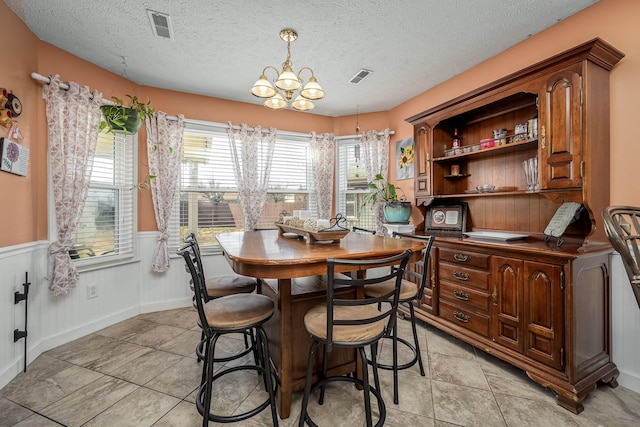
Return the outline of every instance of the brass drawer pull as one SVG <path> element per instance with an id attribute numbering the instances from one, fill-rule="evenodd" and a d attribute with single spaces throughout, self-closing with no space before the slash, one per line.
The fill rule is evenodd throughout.
<path id="1" fill-rule="evenodd" d="M 458 253 L 454 254 L 454 259 L 457 261 L 461 262 L 465 262 L 467 261 L 469 257 L 466 255 Z"/>
<path id="2" fill-rule="evenodd" d="M 459 280 L 466 281 L 469 279 L 469 274 L 462 272 L 454 271 L 453 274 L 454 277 Z"/>
<path id="3" fill-rule="evenodd" d="M 458 320 L 464 323 L 466 323 L 469 321 L 470 317 L 471 316 L 466 315 L 463 313 L 456 311 L 454 311 L 454 317 Z"/>
<path id="4" fill-rule="evenodd" d="M 453 293 L 455 297 L 459 299 L 464 301 L 468 301 L 470 297 L 470 295 L 461 291 L 457 290 L 454 290 Z"/>

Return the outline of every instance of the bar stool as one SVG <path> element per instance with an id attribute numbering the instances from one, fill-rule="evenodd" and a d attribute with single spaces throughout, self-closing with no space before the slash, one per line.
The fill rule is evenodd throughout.
<path id="1" fill-rule="evenodd" d="M 308 415 L 309 396 L 312 392 L 320 388 L 319 405 L 323 404 L 326 383 L 337 381 L 350 382 L 362 387 L 364 396 L 366 423 L 368 427 L 372 427 L 371 394 L 377 399 L 380 416 L 376 426 L 383 425 L 386 415 L 386 408 L 379 390 L 379 380 L 376 361 L 377 345 L 379 340 L 390 333 L 395 323 L 401 282 L 405 267 L 412 252 L 408 250 L 401 254 L 386 258 L 370 260 L 337 259 L 327 258 L 327 284 L 326 303 L 314 307 L 308 311 L 304 318 L 305 328 L 313 340 L 309 350 L 305 386 L 299 423 L 300 427 L 306 423 L 311 426 L 317 426 Z M 363 371 L 361 380 L 356 375 L 327 377 L 327 363 L 328 353 L 335 347 L 355 348 L 358 353 Z M 344 286 L 359 287 L 376 284 L 385 281 L 394 281 L 398 285 L 376 298 L 366 299 L 341 299 L 335 296 L 334 289 Z M 353 271 L 392 265 L 399 265 L 384 276 L 360 279 L 346 276 L 336 272 L 336 268 L 347 271 Z M 316 349 L 321 343 L 324 349 L 321 375 L 316 383 L 312 384 L 313 369 Z M 368 366 L 364 346 L 370 346 L 373 360 L 372 364 L 375 387 L 370 386 L 368 376 Z M 379 309 L 378 302 L 391 302 L 383 306 L 386 310 Z"/>
<path id="2" fill-rule="evenodd" d="M 202 381 L 196 397 L 196 407 L 203 416 L 203 427 L 207 426 L 209 421 L 223 423 L 238 422 L 255 416 L 270 405 L 273 425 L 278 426 L 275 395 L 278 381 L 271 369 L 268 340 L 262 325 L 271 318 L 274 312 L 274 305 L 271 299 L 263 295 L 242 293 L 207 300 L 203 281 L 194 260 L 195 243 L 191 242 L 179 250 L 178 254 L 183 257 L 193 283 L 195 304 L 198 312 L 199 321 L 205 335 L 205 342 Z M 220 415 L 211 413 L 211 402 L 214 382 L 224 376 L 241 370 L 255 370 L 261 375 L 268 395 L 267 399 L 253 408 L 237 415 Z M 215 348 L 218 338 L 224 334 L 237 333 L 250 334 L 252 331 L 255 335 L 251 348 L 260 358 L 254 365 L 244 364 L 220 369 L 214 374 Z M 235 359 L 242 357 L 242 354 L 231 357 Z"/>
<path id="3" fill-rule="evenodd" d="M 395 232 L 392 237 L 410 238 L 423 241 L 425 245 L 422 260 L 413 264 L 421 269 L 422 273 L 405 268 L 405 278 L 402 279 L 399 298 L 399 303 L 406 303 L 409 309 L 414 343 L 412 344 L 404 338 L 398 337 L 397 328 L 397 323 L 394 324 L 393 331 L 390 337 L 392 341 L 392 351 L 393 365 L 377 363 L 379 368 L 393 371 L 394 393 L 394 403 L 399 404 L 398 389 L 398 371 L 412 366 L 418 363 L 421 376 L 425 375 L 417 333 L 415 312 L 413 303 L 421 301 L 428 278 L 428 267 L 430 252 L 435 237 Z M 365 287 L 365 295 L 369 298 L 378 298 L 387 293 L 397 285 L 393 279 Z M 398 364 L 398 341 L 410 349 L 413 355 L 411 360 L 401 365 Z M 406 279 L 407 275 L 416 279 L 417 283 Z"/>
<path id="4" fill-rule="evenodd" d="M 209 300 L 240 293 L 251 293 L 255 291 L 257 284 L 257 279 L 239 275 L 234 273 L 230 274 L 217 275 L 209 277 L 205 277 L 204 268 L 201 256 L 200 248 L 195 234 L 191 232 L 184 237 L 183 242 L 187 244 L 193 243 L 192 259 L 197 268 L 198 273 L 205 284 L 206 291 L 205 296 L 205 303 Z M 203 360 L 203 352 L 205 341 L 204 331 L 201 336 L 201 340 L 196 347 L 195 353 L 198 361 Z M 245 349 L 240 355 L 247 354 L 247 350 L 250 346 L 248 341 L 253 337 L 244 335 Z M 225 362 L 234 359 L 237 355 L 226 357 L 217 358 L 215 362 Z"/>

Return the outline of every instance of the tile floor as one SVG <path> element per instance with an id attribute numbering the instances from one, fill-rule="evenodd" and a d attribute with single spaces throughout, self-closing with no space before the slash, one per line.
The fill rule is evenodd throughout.
<path id="1" fill-rule="evenodd" d="M 196 312 L 189 308 L 140 315 L 46 352 L 39 357 L 23 372 L 0 391 L 0 426 L 198 426 L 202 421 L 194 405 L 195 391 L 200 379 L 200 366 L 193 352 L 201 334 L 195 324 Z M 524 373 L 476 349 L 423 324 L 419 331 L 423 345 L 426 376 L 420 377 L 417 365 L 400 373 L 400 404 L 392 404 L 391 371 L 381 371 L 381 386 L 387 407 L 387 426 L 635 426 L 640 425 L 640 395 L 621 386 L 615 389 L 602 385 L 586 399 L 584 412 L 577 416 L 556 405 L 553 393 L 529 380 Z M 329 390 L 323 407 L 311 400 L 310 414 L 320 426 L 364 426 L 361 394 L 348 384 L 338 383 Z M 260 398 L 263 392 L 254 371 L 227 379 L 221 386 L 222 396 L 214 402 L 217 410 L 231 413 Z M 301 393 L 294 394 L 292 416 L 279 424 L 286 427 L 297 425 Z M 271 425 L 269 411 L 264 411 L 256 417 L 235 425 L 258 426 Z M 232 351 L 242 345 L 240 337 L 231 337 L 224 340 L 225 350 Z M 400 321 L 401 335 L 409 336 L 408 322 Z M 391 346 L 384 342 L 382 358 Z"/>

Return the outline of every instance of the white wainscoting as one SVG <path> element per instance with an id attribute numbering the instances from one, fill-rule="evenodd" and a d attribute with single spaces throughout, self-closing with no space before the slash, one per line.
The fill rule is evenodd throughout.
<path id="1" fill-rule="evenodd" d="M 640 345 L 640 309 L 636 300 L 620 257 L 616 252 L 612 257 L 612 358 L 620 372 L 618 379 L 619 384 L 636 392 L 640 392 Z"/>
<path id="2" fill-rule="evenodd" d="M 25 280 L 25 272 L 28 272 L 31 284 L 28 297 L 27 350 L 27 364 L 45 351 L 141 313 L 191 306 L 191 292 L 182 258 L 176 256 L 171 259 L 171 269 L 165 273 L 153 273 L 150 268 L 151 258 L 155 247 L 156 232 L 139 233 L 137 247 L 139 261 L 81 273 L 79 285 L 66 296 L 54 297 L 48 293 L 47 270 L 47 242 L 35 242 L 30 244 L 0 248 L 0 388 L 4 386 L 22 370 L 24 365 L 24 340 L 13 343 L 13 329 L 24 330 L 24 301 L 14 305 L 14 291 L 23 292 L 22 284 Z M 218 256 L 203 256 L 206 273 L 231 272 L 225 258 Z M 87 285 L 95 285 L 98 294 L 97 298 L 88 299 Z"/>

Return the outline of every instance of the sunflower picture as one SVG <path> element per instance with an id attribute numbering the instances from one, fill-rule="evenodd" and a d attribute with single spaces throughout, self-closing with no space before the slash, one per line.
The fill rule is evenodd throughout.
<path id="1" fill-rule="evenodd" d="M 399 180 L 414 178 L 414 151 L 413 138 L 407 138 L 396 142 L 396 179 Z"/>

